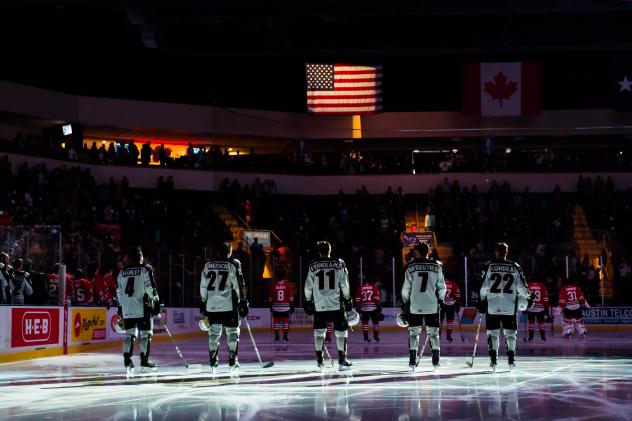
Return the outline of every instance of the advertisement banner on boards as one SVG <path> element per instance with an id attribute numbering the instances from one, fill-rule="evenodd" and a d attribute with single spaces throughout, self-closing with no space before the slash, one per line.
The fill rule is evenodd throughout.
<path id="1" fill-rule="evenodd" d="M 582 309 L 582 315 L 585 324 L 602 324 L 609 325 L 632 324 L 632 307 L 591 307 L 593 308 Z"/>
<path id="2" fill-rule="evenodd" d="M 101 341 L 107 339 L 107 311 L 103 308 L 86 308 L 80 307 L 78 308 L 72 308 L 71 316 L 70 320 L 72 324 L 70 328 L 73 342 L 82 342 Z"/>
<path id="3" fill-rule="evenodd" d="M 60 333 L 59 329 L 60 315 L 60 308 L 11 308 L 11 348 L 36 346 L 55 345 L 59 344 Z"/>

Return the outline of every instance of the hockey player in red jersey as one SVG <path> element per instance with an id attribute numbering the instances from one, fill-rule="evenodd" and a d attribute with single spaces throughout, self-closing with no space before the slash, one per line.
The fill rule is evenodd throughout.
<path id="1" fill-rule="evenodd" d="M 279 342 L 280 338 L 280 330 L 283 329 L 283 342 L 288 342 L 289 324 L 290 315 L 294 312 L 294 286 L 286 280 L 284 280 L 282 275 L 276 281 L 272 283 L 269 293 L 269 302 L 271 307 L 275 338 L 275 342 Z"/>
<path id="2" fill-rule="evenodd" d="M 453 342 L 452 334 L 453 330 L 455 313 L 458 314 L 460 310 L 461 302 L 461 293 L 458 284 L 452 280 L 446 279 L 446 293 L 443 305 L 441 309 L 441 322 L 443 321 L 444 315 L 447 320 L 446 338 L 449 342 Z"/>
<path id="3" fill-rule="evenodd" d="M 46 286 L 48 293 L 48 303 L 51 305 L 59 305 L 59 292 L 61 289 L 59 274 L 60 267 L 59 263 L 56 263 L 53 268 L 53 272 L 47 275 L 46 282 Z M 72 278 L 67 272 L 66 277 L 66 290 L 64 304 L 70 304 L 70 300 L 74 295 L 74 289 L 72 281 Z"/>
<path id="4" fill-rule="evenodd" d="M 558 307 L 559 305 L 558 313 L 563 311 L 563 334 L 565 338 L 571 338 L 575 326 L 578 334 L 583 338 L 585 336 L 587 331 L 582 318 L 581 307 L 589 308 L 590 307 L 586 301 L 580 287 L 571 280 L 568 280 L 566 284 L 560 290 Z"/>
<path id="5" fill-rule="evenodd" d="M 116 290 L 117 286 L 112 274 L 111 270 L 100 267 L 95 275 L 95 291 L 97 304 L 101 306 L 112 307 L 118 306 L 116 299 Z"/>
<path id="6" fill-rule="evenodd" d="M 355 296 L 355 305 L 361 316 L 363 336 L 364 335 L 364 342 L 370 342 L 369 333 L 369 320 L 373 321 L 373 337 L 376 342 L 379 342 L 379 322 L 382 318 L 381 314 L 381 295 L 379 290 L 376 285 L 372 281 L 364 279 L 364 282 L 357 288 Z"/>
<path id="7" fill-rule="evenodd" d="M 83 270 L 77 269 L 74 274 L 73 284 L 74 292 L 72 301 L 73 305 L 86 306 L 92 306 L 94 303 L 94 285 L 86 278 L 85 278 Z"/>
<path id="8" fill-rule="evenodd" d="M 529 282 L 528 286 L 531 293 L 535 298 L 533 307 L 527 310 L 528 326 L 528 340 L 532 342 L 533 338 L 535 325 L 537 321 L 540 333 L 541 340 L 546 342 L 545 327 L 545 317 L 549 312 L 549 302 L 548 293 L 545 285 L 540 282 Z"/>

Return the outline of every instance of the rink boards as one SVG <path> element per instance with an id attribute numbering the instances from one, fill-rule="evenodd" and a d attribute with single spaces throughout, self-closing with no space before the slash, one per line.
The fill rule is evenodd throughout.
<path id="1" fill-rule="evenodd" d="M 113 324 L 116 308 L 109 309 L 96 307 L 63 307 L 53 306 L 45 307 L 7 306 L 0 308 L 0 363 L 4 362 L 71 353 L 103 348 L 117 344 L 123 336 L 114 330 Z M 198 325 L 200 315 L 197 308 L 165 308 L 159 317 L 154 318 L 154 333 L 157 342 L 166 337 L 165 322 L 172 335 L 182 336 L 201 335 Z M 585 309 L 583 314 L 589 329 L 626 330 L 632 329 L 632 308 L 618 307 Z M 248 323 L 253 330 L 270 330 L 272 326 L 271 314 L 269 308 L 252 308 L 248 317 Z M 307 330 L 312 328 L 312 318 L 304 313 L 303 309 L 296 309 L 291 318 L 291 330 Z M 478 314 L 475 308 L 463 308 L 459 315 L 462 329 L 475 329 L 478 323 Z M 400 309 L 394 308 L 383 308 L 385 319 L 381 324 L 381 328 L 397 329 L 395 318 Z M 561 327 L 561 317 L 557 316 L 553 324 L 547 323 L 547 330 Z M 520 330 L 525 328 L 525 317 L 519 314 Z M 455 319 L 455 330 L 460 328 Z"/>

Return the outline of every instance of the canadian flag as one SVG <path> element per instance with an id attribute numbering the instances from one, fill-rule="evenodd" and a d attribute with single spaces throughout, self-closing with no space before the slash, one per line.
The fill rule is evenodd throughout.
<path id="1" fill-rule="evenodd" d="M 464 63 L 463 68 L 463 114 L 485 116 L 520 116 L 537 115 L 540 111 L 540 85 L 541 65 L 537 62 L 505 62 L 501 63 Z"/>

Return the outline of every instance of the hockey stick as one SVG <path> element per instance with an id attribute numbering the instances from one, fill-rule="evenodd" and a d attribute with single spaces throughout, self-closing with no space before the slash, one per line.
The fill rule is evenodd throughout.
<path id="1" fill-rule="evenodd" d="M 335 366 L 334 362 L 326 346 L 324 340 L 323 342 L 323 350 L 326 355 L 326 356 L 329 360 L 332 368 Z"/>
<path id="2" fill-rule="evenodd" d="M 525 318 L 524 327 L 525 328 L 524 331 L 523 342 L 527 342 L 528 328 L 528 316 L 526 312 L 527 311 L 523 312 L 522 313 Z"/>
<path id="3" fill-rule="evenodd" d="M 261 366 L 261 368 L 268 368 L 273 366 L 274 362 L 273 361 L 263 362 L 260 356 L 260 354 L 256 345 L 255 340 L 250 328 L 247 317 L 244 318 L 246 325 L 247 329 L 252 343 L 259 362 Z"/>
<path id="4" fill-rule="evenodd" d="M 554 337 L 554 317 L 553 312 L 551 307 L 549 307 L 549 315 L 551 327 L 551 337 Z"/>
<path id="5" fill-rule="evenodd" d="M 418 367 L 420 362 L 421 358 L 422 357 L 426 347 L 429 340 L 429 336 L 427 332 L 427 327 L 426 329 L 426 335 L 425 340 L 420 353 L 419 354 L 416 362 L 415 367 Z"/>
<path id="6" fill-rule="evenodd" d="M 190 369 L 197 370 L 201 370 L 203 365 L 199 364 L 188 364 L 179 348 L 174 339 L 170 331 L 167 326 L 167 324 L 163 322 L 161 315 L 158 315 L 158 319 L 160 323 L 167 333 L 170 339 L 174 346 L 177 353 L 184 363 L 185 368 Z"/>
<path id="7" fill-rule="evenodd" d="M 479 313 L 479 320 L 476 334 L 475 339 L 474 348 L 472 356 L 471 361 L 466 361 L 466 365 L 471 368 L 473 365 L 474 360 L 477 348 L 477 347 L 479 336 L 482 320 L 482 314 Z"/>

